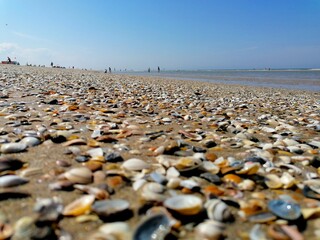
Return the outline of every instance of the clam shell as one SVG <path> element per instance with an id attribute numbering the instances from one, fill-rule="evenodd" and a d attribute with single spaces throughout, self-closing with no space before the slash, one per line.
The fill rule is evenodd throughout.
<path id="1" fill-rule="evenodd" d="M 284 219 L 289 220 L 295 220 L 301 217 L 301 209 L 299 205 L 295 203 L 282 200 L 278 199 L 274 200 L 270 200 L 268 203 L 268 207 L 271 212 L 277 216 Z"/>
<path id="2" fill-rule="evenodd" d="M 222 237 L 225 226 L 223 223 L 211 220 L 206 220 L 198 225 L 195 229 L 196 237 L 196 239 L 200 240 L 204 239 L 213 240 L 218 240 Z"/>
<path id="3" fill-rule="evenodd" d="M 40 139 L 39 139 L 35 137 L 26 137 L 24 138 L 19 142 L 25 144 L 29 147 L 31 147 L 39 145 L 41 143 Z"/>
<path id="4" fill-rule="evenodd" d="M 134 158 L 133 158 L 126 161 L 122 164 L 122 168 L 126 169 L 124 170 L 135 171 L 141 171 L 141 170 L 150 168 L 150 165 L 144 161 L 140 159 Z"/>
<path id="5" fill-rule="evenodd" d="M 91 209 L 91 207 L 95 199 L 95 197 L 91 195 L 85 195 L 81 197 L 72 202 L 65 207 L 62 213 L 63 215 L 68 216 L 78 216 L 86 213 L 90 211 Z"/>
<path id="6" fill-rule="evenodd" d="M 229 220 L 232 219 L 232 214 L 227 204 L 226 204 L 222 201 L 218 199 L 211 199 L 205 203 L 205 207 L 207 211 L 207 216 L 208 214 L 209 219 L 214 220 L 221 222 L 224 222 Z"/>
<path id="7" fill-rule="evenodd" d="M 0 171 L 13 170 L 17 170 L 21 168 L 25 163 L 20 160 L 16 158 L 5 156 L 0 158 Z"/>
<path id="8" fill-rule="evenodd" d="M 163 202 L 165 207 L 178 213 L 184 215 L 195 215 L 199 213 L 202 209 L 202 202 L 201 198 L 198 197 L 193 195 L 179 195 L 167 199 Z"/>
<path id="9" fill-rule="evenodd" d="M 66 178 L 70 181 L 74 183 L 87 184 L 88 184 L 92 182 L 92 173 L 88 168 L 84 167 L 79 167 L 81 168 L 74 168 L 70 170 L 64 174 L 65 178 Z"/>
<path id="10" fill-rule="evenodd" d="M 138 226 L 134 232 L 133 236 L 133 240 L 158 239 L 158 240 L 165 239 L 166 235 L 170 232 L 171 227 L 169 218 L 166 215 L 162 214 L 156 214 L 151 216 L 150 216 L 143 220 L 142 221 Z"/>
<path id="11" fill-rule="evenodd" d="M 111 223 L 106 223 L 99 227 L 99 232 L 103 234 L 105 236 L 112 236 L 111 239 L 116 238 L 114 239 L 121 240 L 131 239 L 131 230 L 127 222 L 113 222 Z"/>
<path id="12" fill-rule="evenodd" d="M 283 185 L 283 183 L 282 183 L 280 178 L 277 175 L 273 174 L 267 174 L 265 178 L 265 184 L 271 189 L 278 189 L 282 187 Z"/>
<path id="13" fill-rule="evenodd" d="M 5 143 L 1 145 L 0 152 L 5 153 L 17 153 L 25 151 L 27 148 L 28 147 L 27 144 L 19 142 L 17 143 L 13 142 L 15 143 Z"/>
<path id="14" fill-rule="evenodd" d="M 5 175 L 0 177 L 0 187 L 11 187 L 21 185 L 29 182 L 30 181 L 26 179 L 15 175 Z"/>
<path id="15" fill-rule="evenodd" d="M 141 195 L 144 200 L 151 201 L 155 201 L 160 202 L 165 200 L 165 196 L 162 194 L 165 190 L 165 187 L 162 185 L 158 183 L 153 182 L 149 182 L 145 184 L 144 184 L 141 191 Z"/>
<path id="16" fill-rule="evenodd" d="M 111 200 L 103 200 L 97 201 L 93 204 L 92 208 L 94 212 L 96 212 L 99 216 L 103 216 L 106 217 L 111 215 L 120 213 L 125 211 L 128 210 L 130 205 L 128 201 L 121 199 L 113 199 Z"/>

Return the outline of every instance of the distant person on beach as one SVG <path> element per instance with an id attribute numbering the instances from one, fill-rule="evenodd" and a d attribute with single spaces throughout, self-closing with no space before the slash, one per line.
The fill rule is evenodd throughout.
<path id="1" fill-rule="evenodd" d="M 109 73 L 111 73 L 111 67 L 109 67 Z"/>
<path id="2" fill-rule="evenodd" d="M 11 63 L 11 61 L 10 57 L 7 57 L 8 61 L 8 63 Z"/>
<path id="3" fill-rule="evenodd" d="M 150 68 L 148 68 L 148 72 L 150 73 Z"/>
<path id="4" fill-rule="evenodd" d="M 160 67 L 158 65 L 158 72 L 160 72 Z"/>

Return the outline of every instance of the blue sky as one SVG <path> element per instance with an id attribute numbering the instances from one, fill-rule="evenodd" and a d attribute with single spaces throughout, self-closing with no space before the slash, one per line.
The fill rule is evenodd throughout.
<path id="1" fill-rule="evenodd" d="M 246 68 L 290 68 L 301 67 L 320 68 L 320 0 L 112 0 L 57 0 L 53 1 L 35 0 L 0 0 L 0 59 L 5 60 L 7 55 L 23 64 L 29 63 L 48 66 L 52 60 L 56 65 L 73 66 L 80 68 L 104 69 L 110 66 L 114 68 L 141 70 L 159 67 L 167 69 L 197 69 Z"/>

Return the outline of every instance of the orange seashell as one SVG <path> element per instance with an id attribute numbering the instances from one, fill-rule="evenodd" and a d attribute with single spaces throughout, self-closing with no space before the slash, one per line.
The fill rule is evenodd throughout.
<path id="1" fill-rule="evenodd" d="M 185 194 L 189 194 L 192 193 L 192 190 L 187 188 L 183 188 L 182 187 L 181 192 Z"/>
<path id="2" fill-rule="evenodd" d="M 203 190 L 203 192 L 207 195 L 211 195 L 220 196 L 224 194 L 224 190 L 223 190 L 215 185 L 210 185 L 206 187 Z"/>
<path id="3" fill-rule="evenodd" d="M 216 154 L 212 152 L 207 152 L 205 155 L 206 160 L 213 162 L 218 158 Z"/>
<path id="4" fill-rule="evenodd" d="M 95 199 L 95 196 L 91 195 L 85 195 L 80 198 L 75 200 L 65 207 L 63 211 L 63 215 L 68 216 L 77 216 L 82 215 L 90 211 L 91 210 L 91 206 L 93 203 Z"/>
<path id="5" fill-rule="evenodd" d="M 82 164 L 89 169 L 94 172 L 94 171 L 101 170 L 103 165 L 102 164 L 101 162 L 95 161 L 89 161 Z"/>
<path id="6" fill-rule="evenodd" d="M 238 183 L 242 182 L 242 178 L 237 175 L 233 174 L 225 174 L 227 175 L 223 176 L 222 180 L 227 183 L 233 183 L 240 184 Z"/>
<path id="7" fill-rule="evenodd" d="M 108 177 L 107 180 L 107 184 L 111 187 L 117 187 L 123 184 L 124 182 L 121 176 L 111 176 L 113 177 Z"/>
<path id="8" fill-rule="evenodd" d="M 102 144 L 97 141 L 93 139 L 89 139 L 87 143 L 88 146 L 93 147 L 100 147 L 101 145 Z"/>

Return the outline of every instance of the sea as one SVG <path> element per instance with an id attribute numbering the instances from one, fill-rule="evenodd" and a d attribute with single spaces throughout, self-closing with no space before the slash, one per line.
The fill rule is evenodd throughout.
<path id="1" fill-rule="evenodd" d="M 253 69 L 249 70 L 163 70 L 159 72 L 155 70 L 150 72 L 146 71 L 126 71 L 116 72 L 119 74 L 124 74 L 140 76 L 153 76 L 173 79 L 186 80 L 209 82 L 216 83 L 231 84 L 251 86 L 291 89 L 313 91 L 320 92 L 320 69 Z"/>

